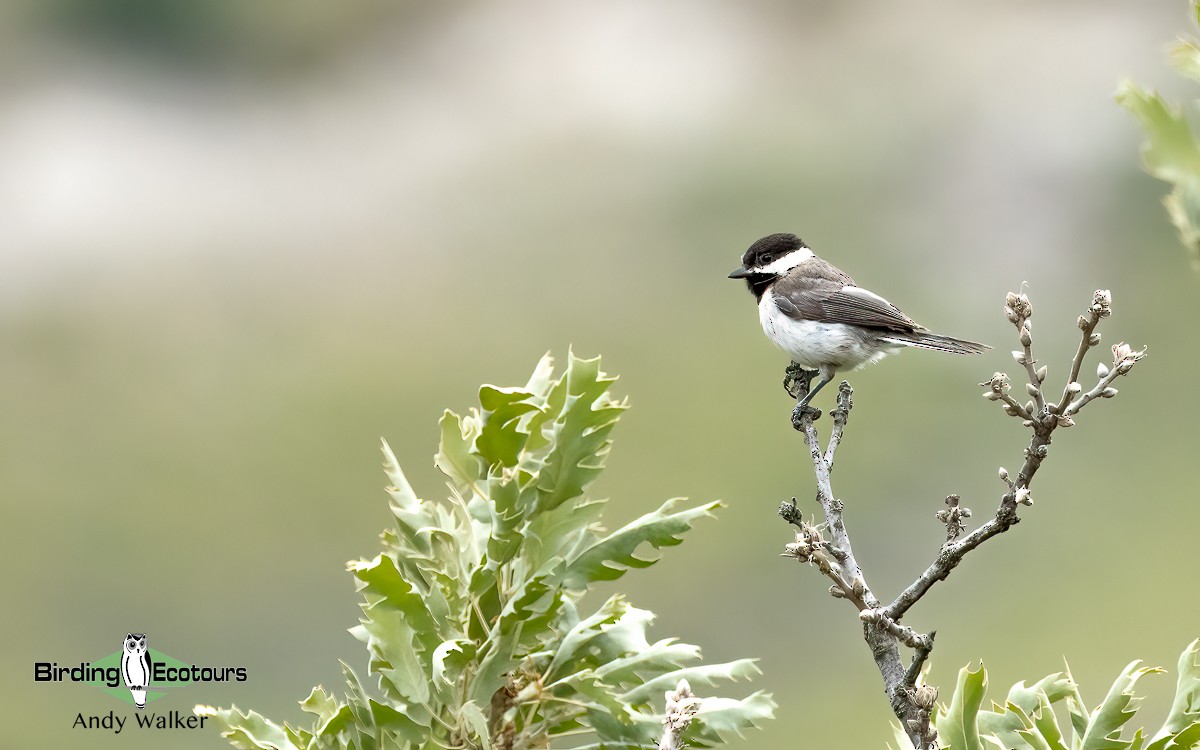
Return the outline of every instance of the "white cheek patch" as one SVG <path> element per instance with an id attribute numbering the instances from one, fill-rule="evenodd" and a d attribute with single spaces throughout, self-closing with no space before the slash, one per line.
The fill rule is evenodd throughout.
<path id="1" fill-rule="evenodd" d="M 805 261 L 815 257 L 814 253 L 809 249 L 804 246 L 777 259 L 770 264 L 764 267 L 753 269 L 758 273 L 781 275 L 785 274 L 793 268 Z"/>

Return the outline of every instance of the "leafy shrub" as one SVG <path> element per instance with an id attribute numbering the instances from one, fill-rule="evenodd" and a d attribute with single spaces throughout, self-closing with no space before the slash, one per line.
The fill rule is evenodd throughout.
<path id="1" fill-rule="evenodd" d="M 1179 660 L 1176 694 L 1167 719 L 1161 728 L 1148 740 L 1144 729 L 1138 728 L 1130 740 L 1122 739 L 1122 727 L 1134 717 L 1141 699 L 1133 694 L 1134 684 L 1143 676 L 1163 672 L 1160 668 L 1145 668 L 1135 660 L 1121 672 L 1098 707 L 1090 713 L 1069 671 L 1052 674 L 1031 685 L 1020 682 L 1011 688 L 1003 706 L 993 704 L 990 710 L 980 710 L 987 689 L 987 671 L 981 666 L 976 672 L 965 666 L 960 672 L 955 691 L 948 706 L 940 706 L 934 719 L 942 746 L 954 750 L 976 750 L 998 748 L 1018 750 L 1184 750 L 1200 746 L 1200 640 L 1196 640 L 1185 649 Z M 1054 706 L 1065 706 L 1069 719 L 1069 740 L 1065 735 Z M 896 727 L 896 738 L 902 748 L 912 748 L 907 736 Z"/>
<path id="2" fill-rule="evenodd" d="M 276 723 L 254 712 L 197 705 L 197 713 L 214 717 L 231 743 L 238 748 L 497 748 L 558 746 L 620 748 L 657 747 L 664 720 L 653 704 L 682 683 L 679 695 L 689 695 L 687 683 L 701 694 L 721 681 L 748 678 L 759 672 L 751 659 L 704 666 L 698 648 L 669 638 L 650 643 L 645 632 L 654 616 L 614 594 L 593 613 L 582 615 L 577 606 L 589 586 L 653 564 L 657 558 L 638 549 L 676 546 L 695 520 L 711 514 L 718 502 L 685 509 L 678 498 L 610 533 L 597 524 L 606 501 L 584 495 L 601 470 L 611 444 L 609 435 L 627 404 L 612 399 L 598 361 L 571 357 L 562 376 L 555 377 L 550 356 L 543 357 L 524 388 L 481 387 L 480 406 L 462 417 L 447 410 L 441 420 L 441 441 L 435 464 L 447 477 L 450 497 L 441 503 L 419 499 L 385 442 L 383 448 L 395 529 L 384 533 L 382 554 L 348 564 L 364 597 L 362 619 L 351 632 L 368 647 L 369 673 L 378 677 L 378 692 L 368 690 L 349 666 L 343 664 L 348 692 L 337 698 L 319 686 L 299 705 L 316 717 L 307 730 Z M 770 717 L 775 703 L 759 691 L 743 699 L 704 698 L 688 703 L 680 741 L 707 748 Z"/>

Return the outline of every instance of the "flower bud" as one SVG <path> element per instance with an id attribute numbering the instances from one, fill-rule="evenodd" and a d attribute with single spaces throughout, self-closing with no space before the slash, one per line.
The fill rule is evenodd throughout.
<path id="1" fill-rule="evenodd" d="M 1057 418 L 1058 426 L 1066 428 L 1073 427 L 1075 423 L 1072 417 L 1068 415 L 1062 415 Z"/>
<path id="2" fill-rule="evenodd" d="M 1029 400 L 1024 405 L 1025 411 L 1028 413 L 1033 414 L 1035 410 L 1036 406 L 1033 400 Z"/>
<path id="3" fill-rule="evenodd" d="M 914 690 L 912 694 L 912 702 L 914 706 L 924 711 L 930 711 L 935 704 L 938 697 L 938 690 L 931 686 L 925 685 L 921 685 Z"/>
<path id="4" fill-rule="evenodd" d="M 1048 366 L 1044 365 L 1036 371 L 1036 377 L 1039 383 L 1043 383 L 1048 375 Z"/>
<path id="5" fill-rule="evenodd" d="M 1031 383 L 1026 383 L 1026 390 L 1029 395 L 1035 397 L 1039 396 L 1041 392 L 1039 388 L 1035 385 Z"/>
<path id="6" fill-rule="evenodd" d="M 1013 351 L 1012 355 L 1015 361 L 1019 364 L 1024 365 L 1026 361 L 1024 353 L 1021 351 Z"/>
<path id="7" fill-rule="evenodd" d="M 1111 387 L 1106 387 L 1101 393 L 1102 398 L 1111 398 L 1117 395 L 1118 389 Z"/>
<path id="8" fill-rule="evenodd" d="M 1081 392 L 1082 388 L 1078 382 L 1071 382 L 1066 386 L 1066 390 L 1069 395 L 1073 397 L 1077 395 Z"/>
<path id="9" fill-rule="evenodd" d="M 986 400 L 995 401 L 1001 399 L 1001 394 L 995 391 L 988 390 L 990 391 L 985 391 L 982 395 Z"/>
<path id="10" fill-rule="evenodd" d="M 1097 364 L 1097 378 L 1102 379 L 1108 376 L 1109 372 L 1109 368 L 1102 362 Z"/>
<path id="11" fill-rule="evenodd" d="M 1032 506 L 1033 502 L 1030 496 L 1031 494 L 1029 488 L 1022 487 L 1016 491 L 1015 498 L 1015 502 L 1020 505 L 1028 506 Z"/>
<path id="12" fill-rule="evenodd" d="M 1089 337 L 1088 345 L 1091 347 L 1094 347 L 1099 345 L 1101 341 L 1101 333 L 1092 333 Z"/>
<path id="13" fill-rule="evenodd" d="M 1023 326 L 1019 335 L 1019 339 L 1023 346 L 1027 347 L 1031 345 L 1032 341 L 1029 328 Z"/>
<path id="14" fill-rule="evenodd" d="M 1010 416 L 1017 416 L 1019 412 L 1016 408 L 1009 404 L 1004 404 L 1003 409 L 1006 414 Z"/>
<path id="15" fill-rule="evenodd" d="M 1002 481 L 1009 482 L 1009 473 L 1005 467 L 999 467 L 999 477 Z"/>
<path id="16" fill-rule="evenodd" d="M 1077 325 L 1079 329 L 1083 330 L 1087 330 L 1090 322 L 1086 317 L 1081 315 L 1077 321 Z"/>

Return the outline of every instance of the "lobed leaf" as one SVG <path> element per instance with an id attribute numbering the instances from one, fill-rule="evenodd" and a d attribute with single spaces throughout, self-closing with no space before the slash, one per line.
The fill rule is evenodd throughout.
<path id="1" fill-rule="evenodd" d="M 703 698 L 697 713 L 682 737 L 685 743 L 703 747 L 711 747 L 728 742 L 738 737 L 743 737 L 746 730 L 757 727 L 774 716 L 774 709 L 778 707 L 769 694 L 759 691 L 742 699 L 718 698 Z"/>
<path id="2" fill-rule="evenodd" d="M 212 718 L 221 729 L 221 736 L 228 740 L 234 747 L 243 750 L 300 750 L 292 742 L 283 728 L 255 711 L 242 712 L 234 705 L 227 709 L 220 709 L 205 705 L 196 705 L 193 710 L 195 715 Z"/>
<path id="3" fill-rule="evenodd" d="M 521 418 L 528 413 L 543 410 L 535 395 L 523 389 L 485 385 L 480 388 L 479 395 L 482 412 L 482 425 L 472 450 L 489 464 L 510 467 L 516 466 L 529 435 L 529 431 L 522 429 Z"/>
<path id="4" fill-rule="evenodd" d="M 582 495 L 583 491 L 601 472 L 610 446 L 609 435 L 626 406 L 607 397 L 608 386 L 616 379 L 605 377 L 599 368 L 600 359 L 578 359 L 571 353 L 563 380 L 552 389 L 547 405 L 549 412 L 557 415 L 552 423 L 545 425 L 550 432 L 549 450 L 538 472 L 537 488 L 541 494 L 539 505 L 542 510 L 549 510 Z M 541 422 L 535 418 L 533 425 L 540 426 Z M 562 399 L 561 407 L 555 402 Z"/>
<path id="5" fill-rule="evenodd" d="M 1133 688 L 1138 679 L 1147 674 L 1163 672 L 1158 668 L 1146 668 L 1137 666 L 1142 662 L 1138 660 L 1130 663 L 1115 680 L 1102 704 L 1091 713 L 1087 729 L 1081 737 L 1080 750 L 1124 750 L 1131 746 L 1131 742 L 1120 740 L 1121 727 L 1133 717 L 1141 700 L 1133 695 Z"/>
<path id="6" fill-rule="evenodd" d="M 460 707 L 460 715 L 472 735 L 477 738 L 483 750 L 490 750 L 491 746 L 490 732 L 487 719 L 478 705 L 473 701 L 468 701 Z"/>
<path id="7" fill-rule="evenodd" d="M 699 687 L 714 687 L 724 680 L 733 681 L 749 679 L 762 673 L 754 659 L 739 659 L 729 663 L 689 666 L 661 674 L 645 681 L 622 695 L 622 700 L 632 704 L 645 704 L 660 693 L 675 689 L 680 680 L 687 680 L 694 690 Z"/>
<path id="8" fill-rule="evenodd" d="M 630 568 L 643 568 L 652 565 L 658 558 L 638 558 L 633 552 L 646 542 L 656 549 L 681 544 L 682 534 L 689 530 L 696 518 L 712 516 L 712 511 L 720 506 L 720 502 L 712 502 L 698 507 L 680 511 L 674 509 L 683 502 L 683 498 L 674 498 L 666 502 L 657 510 L 647 514 L 590 545 L 569 562 L 563 582 L 564 587 L 573 590 L 582 590 L 595 581 L 616 580 Z"/>
<path id="9" fill-rule="evenodd" d="M 1164 750 L 1178 748 L 1190 748 L 1200 746 L 1200 638 L 1191 642 L 1182 653 L 1178 662 L 1178 678 L 1175 696 L 1166 721 L 1160 729 L 1151 739 L 1148 750 Z"/>
<path id="10" fill-rule="evenodd" d="M 956 687 L 949 706 L 938 718 L 936 728 L 941 739 L 947 748 L 954 750 L 978 750 L 982 747 L 977 722 L 977 716 L 985 694 L 987 685 L 987 672 L 981 662 L 979 669 L 973 672 L 966 666 L 959 671 Z"/>

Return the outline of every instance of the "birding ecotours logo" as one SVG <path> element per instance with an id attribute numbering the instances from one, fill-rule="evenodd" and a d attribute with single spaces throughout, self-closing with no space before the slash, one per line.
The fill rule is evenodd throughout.
<path id="1" fill-rule="evenodd" d="M 144 710 L 147 703 L 164 697 L 173 689 L 197 683 L 244 682 L 247 678 L 247 669 L 241 666 L 199 666 L 187 663 L 150 647 L 147 633 L 126 633 L 119 649 L 95 661 L 63 664 L 55 661 L 35 661 L 34 674 L 35 682 L 73 682 L 94 686 L 118 700 L 132 705 L 139 710 Z"/>

